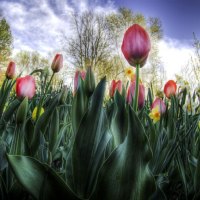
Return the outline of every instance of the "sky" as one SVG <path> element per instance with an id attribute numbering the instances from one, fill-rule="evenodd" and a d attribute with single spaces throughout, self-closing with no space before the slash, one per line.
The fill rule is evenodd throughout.
<path id="1" fill-rule="evenodd" d="M 174 78 L 175 73 L 180 73 L 183 67 L 186 65 L 193 54 L 193 31 L 200 40 L 200 11 L 199 13 L 200 4 L 200 0 L 30 0 L 0 0 L 0 9 L 10 25 L 14 40 L 14 51 L 15 53 L 21 50 L 37 51 L 46 56 L 48 52 L 57 52 L 60 48 L 60 33 L 64 32 L 68 34 L 71 34 L 69 19 L 72 13 L 76 12 L 80 13 L 86 10 L 91 9 L 96 12 L 107 14 L 117 11 L 119 7 L 125 7 L 129 8 L 134 12 L 139 12 L 143 14 L 147 17 L 157 17 L 161 20 L 164 33 L 164 37 L 159 44 L 159 55 L 167 74 L 167 78 L 172 79 Z"/>
<path id="2" fill-rule="evenodd" d="M 163 27 L 165 36 L 170 38 L 177 39 L 186 43 L 190 43 L 193 38 L 193 31 L 197 37 L 200 37 L 200 14 L 199 10 L 200 6 L 200 0 L 115 0 L 115 4 L 122 7 L 127 7 L 133 10 L 133 12 L 140 12 L 147 16 L 157 17 L 161 20 Z"/>

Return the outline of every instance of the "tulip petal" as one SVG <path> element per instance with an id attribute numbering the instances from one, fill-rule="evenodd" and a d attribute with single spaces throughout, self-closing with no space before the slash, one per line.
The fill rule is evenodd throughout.
<path id="1" fill-rule="evenodd" d="M 167 98 L 170 98 L 171 95 L 175 95 L 177 87 L 176 82 L 172 80 L 170 80 L 165 84 L 164 88 L 164 92 Z"/>
<path id="2" fill-rule="evenodd" d="M 148 34 L 145 30 L 144 28 L 137 24 L 135 24 L 128 28 L 129 29 L 125 32 L 122 44 L 121 49 L 124 55 L 124 56 L 129 63 L 130 65 L 135 66 L 139 64 L 141 68 L 144 64 L 145 64 L 148 57 L 151 46 L 150 39 Z"/>

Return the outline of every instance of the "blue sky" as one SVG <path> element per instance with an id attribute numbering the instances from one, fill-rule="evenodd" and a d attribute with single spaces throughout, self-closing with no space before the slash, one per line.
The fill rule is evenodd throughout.
<path id="1" fill-rule="evenodd" d="M 200 6 L 200 0 L 0 0 L 0 8 L 10 25 L 14 39 L 14 52 L 17 52 L 21 50 L 35 50 L 46 56 L 49 52 L 54 53 L 60 51 L 61 42 L 60 41 L 60 33 L 71 34 L 71 30 L 69 21 L 72 13 L 76 12 L 80 13 L 91 8 L 94 12 L 98 12 L 106 14 L 117 11 L 119 7 L 126 7 L 131 9 L 135 12 L 139 12 L 143 14 L 147 17 L 157 17 L 161 19 L 164 31 L 164 38 L 160 41 L 159 46 L 161 60 L 165 69 L 166 69 L 168 77 L 172 77 L 175 73 L 179 73 L 182 67 L 187 64 L 188 61 L 193 53 L 192 43 L 193 39 L 193 31 L 200 39 L 200 14 L 199 10 Z"/>
<path id="2" fill-rule="evenodd" d="M 133 10 L 133 12 L 140 12 L 147 16 L 157 17 L 161 20 L 163 27 L 165 36 L 183 41 L 191 41 L 193 38 L 193 31 L 200 38 L 200 0 L 115 0 L 115 5 L 121 6 L 123 7 L 127 7 Z"/>

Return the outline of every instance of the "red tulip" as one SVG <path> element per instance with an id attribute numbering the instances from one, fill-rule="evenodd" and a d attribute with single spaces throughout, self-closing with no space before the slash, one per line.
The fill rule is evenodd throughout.
<path id="1" fill-rule="evenodd" d="M 6 75 L 7 78 L 10 79 L 14 78 L 15 74 L 15 71 L 16 67 L 15 63 L 11 61 L 8 66 L 7 68 Z"/>
<path id="2" fill-rule="evenodd" d="M 151 106 L 151 110 L 155 108 L 155 107 L 159 107 L 158 108 L 159 113 L 164 114 L 166 110 L 166 106 L 163 100 L 162 99 L 157 97 L 154 101 Z"/>
<path id="3" fill-rule="evenodd" d="M 79 76 L 80 78 L 81 76 L 82 80 L 85 80 L 86 74 L 86 72 L 82 70 L 83 71 L 78 70 L 75 72 L 74 81 L 74 91 L 75 93 L 78 88 L 78 86 Z"/>
<path id="4" fill-rule="evenodd" d="M 138 101 L 138 105 L 139 109 L 142 109 L 144 107 L 145 101 L 145 88 L 143 84 L 141 83 L 139 83 L 139 88 Z M 136 82 L 134 81 L 132 82 L 131 83 L 128 89 L 127 96 L 127 101 L 130 105 L 131 104 L 133 99 L 135 95 L 135 88 Z"/>
<path id="5" fill-rule="evenodd" d="M 53 72 L 55 73 L 60 71 L 60 70 L 63 66 L 63 58 L 62 54 L 56 54 L 52 63 L 51 67 Z"/>
<path id="6" fill-rule="evenodd" d="M 177 87 L 176 82 L 172 80 L 170 80 L 165 84 L 164 88 L 164 92 L 167 98 L 170 98 L 171 95 L 175 95 Z"/>
<path id="7" fill-rule="evenodd" d="M 32 76 L 28 75 L 24 77 L 17 78 L 16 83 L 16 91 L 17 97 L 21 98 L 28 97 L 30 99 L 35 95 L 36 89 L 35 80 Z"/>
<path id="8" fill-rule="evenodd" d="M 127 31 L 125 32 L 121 49 L 126 59 L 129 63 L 130 65 L 135 66 L 138 64 L 139 64 L 141 68 L 146 62 L 151 46 L 150 39 L 148 34 L 145 30 L 144 28 L 137 24 L 135 24 L 130 27 L 129 27 Z"/>
<path id="9" fill-rule="evenodd" d="M 120 94 L 122 91 L 122 84 L 121 80 L 116 81 L 114 80 L 113 79 L 109 90 L 109 94 L 111 98 L 114 96 L 116 90 L 118 90 Z"/>

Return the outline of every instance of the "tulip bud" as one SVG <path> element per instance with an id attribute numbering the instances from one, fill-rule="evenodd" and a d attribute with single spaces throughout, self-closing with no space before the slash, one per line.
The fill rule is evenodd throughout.
<path id="1" fill-rule="evenodd" d="M 177 86 L 175 81 L 171 80 L 170 80 L 165 84 L 164 88 L 164 92 L 167 98 L 169 98 L 174 95 L 176 94 L 176 92 Z"/>
<path id="2" fill-rule="evenodd" d="M 151 110 L 155 108 L 156 107 L 158 107 L 159 112 L 162 114 L 164 114 L 166 110 L 166 106 L 163 100 L 162 99 L 157 97 L 154 101 L 151 106 Z"/>
<path id="3" fill-rule="evenodd" d="M 32 76 L 28 75 L 24 77 L 17 78 L 16 83 L 16 94 L 18 98 L 22 98 L 27 97 L 30 99 L 35 95 L 35 91 L 36 89 L 35 80 Z"/>
<path id="4" fill-rule="evenodd" d="M 93 92 L 95 89 L 95 79 L 94 74 L 91 67 L 89 66 L 87 70 L 86 76 L 85 79 L 85 90 L 88 97 L 90 97 Z"/>
<path id="5" fill-rule="evenodd" d="M 143 84 L 141 83 L 139 83 L 139 88 L 138 101 L 138 105 L 139 109 L 142 109 L 144 107 L 145 101 L 145 88 Z M 130 104 L 132 104 L 133 97 L 135 96 L 135 92 L 136 82 L 134 81 L 132 82 L 131 83 L 128 89 L 127 96 L 127 102 Z"/>
<path id="6" fill-rule="evenodd" d="M 11 61 L 8 66 L 7 69 L 6 73 L 6 77 L 9 79 L 13 79 L 15 75 L 15 71 L 16 67 L 15 63 Z"/>
<path id="7" fill-rule="evenodd" d="M 78 70 L 75 72 L 74 81 L 74 93 L 77 91 L 78 87 L 79 78 L 82 78 L 82 80 L 85 80 L 86 74 L 86 72 L 82 70 L 83 71 Z"/>
<path id="8" fill-rule="evenodd" d="M 63 58 L 62 54 L 56 54 L 52 63 L 51 67 L 53 72 L 56 73 L 60 71 L 60 70 L 63 66 Z"/>
<path id="9" fill-rule="evenodd" d="M 16 118 L 16 122 L 19 123 L 23 123 L 26 119 L 27 114 L 28 110 L 28 99 L 26 96 L 23 101 L 21 103 L 17 111 Z"/>
<path id="10" fill-rule="evenodd" d="M 116 81 L 114 80 L 113 79 L 110 87 L 109 94 L 111 98 L 114 96 L 116 90 L 118 90 L 120 94 L 122 91 L 122 84 L 121 80 Z"/>
<path id="11" fill-rule="evenodd" d="M 137 24 L 135 24 L 130 27 L 129 27 L 127 31 L 125 32 L 121 49 L 126 59 L 129 63 L 130 65 L 135 66 L 139 64 L 141 68 L 144 64 L 145 64 L 148 57 L 149 52 L 151 47 L 150 39 L 148 34 L 145 30 L 144 28 Z"/>

